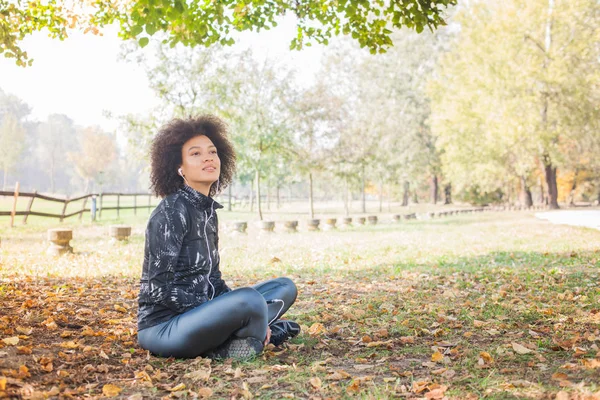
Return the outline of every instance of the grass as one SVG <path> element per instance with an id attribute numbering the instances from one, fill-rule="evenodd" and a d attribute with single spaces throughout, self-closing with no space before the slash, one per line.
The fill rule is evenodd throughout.
<path id="1" fill-rule="evenodd" d="M 73 254 L 52 260 L 45 255 L 44 224 L 1 228 L 0 298 L 8 313 L 0 319 L 0 339 L 18 335 L 15 326 L 31 327 L 32 332 L 18 344 L 32 349 L 32 355 L 21 354 L 11 344 L 0 348 L 0 382 L 5 375 L 9 393 L 20 393 L 26 383 L 41 395 L 50 394 L 54 385 L 63 394 L 100 396 L 105 384 L 117 384 L 123 399 L 133 395 L 190 398 L 211 392 L 214 398 L 350 398 L 431 398 L 540 399 L 598 394 L 600 363 L 600 230 L 552 225 L 526 212 L 480 213 L 422 221 L 380 224 L 326 232 L 310 232 L 262 234 L 251 224 L 248 235 L 236 236 L 227 229 L 228 222 L 240 216 L 221 213 L 221 269 L 228 284 L 236 288 L 286 274 L 298 284 L 300 295 L 288 315 L 303 325 L 303 333 L 281 349 L 270 348 L 253 362 L 162 359 L 150 356 L 136 345 L 135 329 L 137 282 L 142 264 L 144 218 L 133 219 L 133 235 L 129 243 L 111 243 L 106 235 L 109 222 L 74 224 Z M 208 377 L 196 381 L 185 374 L 211 367 Z M 53 357 L 53 374 L 41 369 L 40 357 Z M 54 331 L 46 326 L 48 317 L 64 324 Z M 88 327 L 96 334 L 84 334 L 86 328 L 67 329 L 65 323 Z M 31 377 L 19 377 L 19 367 L 27 366 Z M 77 347 L 67 351 L 63 346 L 70 341 Z M 75 372 L 89 364 L 87 375 Z M 115 310 L 115 304 L 126 308 L 126 313 Z"/>

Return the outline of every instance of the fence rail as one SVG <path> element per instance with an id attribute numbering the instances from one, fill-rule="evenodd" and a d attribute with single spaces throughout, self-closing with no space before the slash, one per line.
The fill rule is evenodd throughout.
<path id="1" fill-rule="evenodd" d="M 114 192 L 100 193 L 94 193 L 72 198 L 67 197 L 63 198 L 54 197 L 40 194 L 36 192 L 19 192 L 19 188 L 17 184 L 14 191 L 0 191 L 0 196 L 14 197 L 13 205 L 10 211 L 0 210 L 0 217 L 5 216 L 10 216 L 10 226 L 14 226 L 14 218 L 17 216 L 23 216 L 23 224 L 26 224 L 29 216 L 35 216 L 51 218 L 58 218 L 61 222 L 65 219 L 78 215 L 80 220 L 85 212 L 90 212 L 94 221 L 97 213 L 100 219 L 103 211 L 116 211 L 119 218 L 121 210 L 134 210 L 134 215 L 137 215 L 137 209 L 145 209 L 150 210 L 156 206 L 151 204 L 153 195 L 148 193 L 118 193 Z M 61 214 L 44 212 L 33 211 L 32 207 L 35 199 L 61 203 L 63 204 L 62 210 Z M 16 205 L 19 197 L 30 198 L 26 210 L 16 211 Z M 77 202 L 83 200 L 82 208 L 74 212 L 66 213 L 67 207 L 70 203 Z M 121 197 L 133 197 L 133 206 L 121 206 Z M 107 197 L 116 197 L 117 205 L 104 207 L 104 202 Z M 137 200 L 141 197 L 147 198 L 147 202 L 143 204 Z M 86 207 L 91 198 L 90 207 Z"/>

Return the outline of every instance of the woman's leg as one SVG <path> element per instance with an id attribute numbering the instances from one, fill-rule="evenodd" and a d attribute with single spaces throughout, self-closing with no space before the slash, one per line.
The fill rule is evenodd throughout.
<path id="1" fill-rule="evenodd" d="M 291 279 L 284 277 L 280 277 L 252 286 L 267 300 L 268 314 L 268 319 L 269 325 L 281 317 L 290 307 L 296 299 L 297 295 L 297 290 L 296 286 Z"/>
<path id="2" fill-rule="evenodd" d="M 265 339 L 268 320 L 267 315 L 267 307 L 261 294 L 253 288 L 241 288 L 220 296 L 195 308 L 177 316 L 166 322 L 143 330 L 138 333 L 138 340 L 141 346 L 155 354 L 166 357 L 189 358 L 196 357 L 216 348 L 227 340 L 232 335 L 239 338 L 254 337 L 261 342 Z"/>

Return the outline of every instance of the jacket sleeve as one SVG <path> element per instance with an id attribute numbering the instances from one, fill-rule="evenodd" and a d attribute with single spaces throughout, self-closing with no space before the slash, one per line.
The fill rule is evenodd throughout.
<path id="1" fill-rule="evenodd" d="M 221 277 L 220 264 L 220 255 L 218 255 L 217 264 L 215 273 L 209 278 L 211 282 L 215 288 L 216 297 L 229 292 L 232 291 Z M 215 225 L 216 236 L 215 245 L 218 254 L 218 244 L 219 240 L 218 227 L 218 220 L 215 213 L 216 222 Z"/>
<path id="2" fill-rule="evenodd" d="M 183 240 L 188 231 L 188 222 L 183 212 L 174 208 L 166 207 L 153 216 L 149 222 L 146 234 L 148 261 L 148 280 L 149 298 L 153 303 L 162 305 L 177 313 L 181 313 L 197 303 L 196 296 L 174 285 L 174 279 L 175 269 L 182 246 Z"/>

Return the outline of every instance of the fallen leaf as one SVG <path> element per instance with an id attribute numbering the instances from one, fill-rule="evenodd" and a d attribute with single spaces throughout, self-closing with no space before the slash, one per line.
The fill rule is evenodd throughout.
<path id="1" fill-rule="evenodd" d="M 118 304 L 115 304 L 114 307 L 115 310 L 122 313 L 127 313 L 128 311 L 127 309 L 122 306 Z"/>
<path id="2" fill-rule="evenodd" d="M 493 357 L 487 352 L 480 352 L 480 356 L 484 361 L 485 363 L 489 364 L 494 362 Z"/>
<path id="3" fill-rule="evenodd" d="M 211 388 L 207 387 L 201 387 L 197 392 L 198 396 L 201 398 L 208 398 L 212 396 L 213 392 L 213 391 Z"/>
<path id="4" fill-rule="evenodd" d="M 431 359 L 432 362 L 436 362 L 438 363 L 442 362 L 443 358 L 444 358 L 443 354 L 442 354 L 438 351 L 437 351 L 432 354 Z"/>
<path id="5" fill-rule="evenodd" d="M 110 397 L 115 397 L 119 395 L 122 390 L 121 388 L 115 385 L 111 384 L 105 384 L 102 389 L 102 392 L 105 396 Z"/>
<path id="6" fill-rule="evenodd" d="M 315 324 L 311 325 L 308 331 L 309 335 L 312 336 L 317 336 L 321 335 L 326 332 L 326 330 L 322 323 L 313 323 Z"/>
<path id="7" fill-rule="evenodd" d="M 568 379 L 568 375 L 564 373 L 560 372 L 557 372 L 553 374 L 551 378 L 554 380 L 559 380 L 557 381 L 566 380 Z"/>
<path id="8" fill-rule="evenodd" d="M 2 339 L 2 342 L 7 345 L 13 345 L 13 346 L 19 343 L 19 338 L 16 336 L 12 337 L 10 337 Z"/>
<path id="9" fill-rule="evenodd" d="M 322 382 L 320 378 L 318 377 L 314 377 L 310 379 L 309 382 L 315 389 L 317 389 L 321 388 L 322 384 Z"/>
<path id="10" fill-rule="evenodd" d="M 405 337 L 400 337 L 400 340 L 402 344 L 414 344 L 415 342 L 415 340 L 413 336 L 403 336 Z"/>
<path id="11" fill-rule="evenodd" d="M 212 370 L 210 366 L 209 365 L 207 369 L 198 369 L 194 371 L 185 374 L 184 377 L 190 379 L 195 382 L 203 381 L 207 381 L 210 377 Z"/>
<path id="12" fill-rule="evenodd" d="M 31 334 L 33 331 L 34 330 L 30 327 L 23 327 L 17 326 L 16 329 L 17 332 L 26 335 L 31 335 Z"/>
<path id="13" fill-rule="evenodd" d="M 186 385 L 183 383 L 181 383 L 171 388 L 170 388 L 165 389 L 171 392 L 175 392 L 180 391 L 186 389 Z"/>
<path id="14" fill-rule="evenodd" d="M 354 379 L 351 383 L 346 389 L 347 393 L 352 394 L 356 394 L 360 392 L 360 380 L 358 379 Z"/>
<path id="15" fill-rule="evenodd" d="M 23 346 L 17 346 L 17 353 L 20 354 L 25 354 L 27 355 L 32 354 L 32 349 L 31 347 Z"/>
<path id="16" fill-rule="evenodd" d="M 511 344 L 514 351 L 519 354 L 524 355 L 522 354 L 527 354 L 533 352 L 533 351 L 529 349 L 524 346 L 514 342 L 511 343 Z"/>

